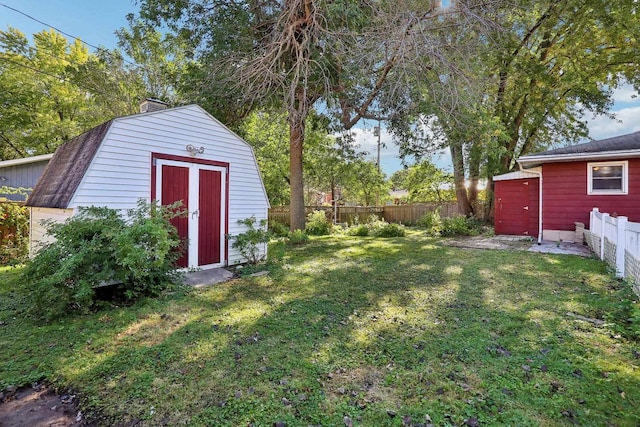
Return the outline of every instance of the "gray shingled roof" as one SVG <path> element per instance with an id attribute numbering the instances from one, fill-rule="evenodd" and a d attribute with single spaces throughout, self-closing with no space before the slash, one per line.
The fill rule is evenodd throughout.
<path id="1" fill-rule="evenodd" d="M 578 154 L 597 153 L 636 150 L 640 150 L 640 132 L 636 132 L 630 134 L 618 136 L 601 140 L 559 148 L 538 153 L 533 153 L 529 155 L 521 157 L 521 159 L 529 157 L 564 155 Z"/>
<path id="2" fill-rule="evenodd" d="M 34 207 L 67 208 L 76 190 L 113 121 L 110 120 L 80 135 L 61 145 L 56 151 L 28 199 L 26 205 Z"/>

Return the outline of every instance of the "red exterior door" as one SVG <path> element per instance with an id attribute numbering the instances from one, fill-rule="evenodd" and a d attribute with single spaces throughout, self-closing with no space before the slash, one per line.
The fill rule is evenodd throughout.
<path id="1" fill-rule="evenodd" d="M 152 178 L 152 197 L 158 196 L 162 205 L 169 205 L 181 200 L 184 208 L 188 213 L 185 217 L 175 218 L 170 222 L 176 227 L 179 237 L 184 243 L 184 252 L 177 264 L 180 268 L 207 267 L 224 265 L 227 251 L 225 236 L 227 224 L 226 218 L 227 206 L 227 175 L 228 167 L 171 158 L 162 158 L 154 160 Z"/>
<path id="2" fill-rule="evenodd" d="M 202 265 L 217 264 L 221 262 L 221 242 L 223 237 L 221 231 L 222 172 L 214 170 L 199 169 L 199 213 L 198 236 L 198 265 Z"/>
<path id="3" fill-rule="evenodd" d="M 494 192 L 495 214 L 494 225 L 496 234 L 537 236 L 538 232 L 538 197 L 539 183 L 537 179 L 516 179 L 495 182 Z"/>
<path id="4" fill-rule="evenodd" d="M 162 165 L 162 172 L 161 199 L 163 205 L 170 205 L 180 200 L 183 204 L 182 209 L 189 211 L 189 168 L 176 166 Z M 188 243 L 189 231 L 189 217 L 176 217 L 171 220 L 172 225 L 177 229 L 184 251 L 180 259 L 178 260 L 177 265 L 184 268 L 188 267 L 188 254 L 189 247 Z"/>

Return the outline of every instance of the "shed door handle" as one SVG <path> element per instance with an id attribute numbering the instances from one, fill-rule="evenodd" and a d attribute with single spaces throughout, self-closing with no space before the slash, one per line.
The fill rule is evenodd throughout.
<path id="1" fill-rule="evenodd" d="M 193 211 L 191 215 L 193 219 L 194 218 L 198 218 L 199 216 L 199 210 L 194 210 L 196 211 Z"/>

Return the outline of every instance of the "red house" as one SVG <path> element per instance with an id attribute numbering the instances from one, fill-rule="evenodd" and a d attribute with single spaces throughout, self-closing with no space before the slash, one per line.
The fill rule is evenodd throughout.
<path id="1" fill-rule="evenodd" d="M 523 156 L 518 159 L 519 171 L 494 177 L 495 227 L 496 234 L 527 235 L 543 240 L 572 242 L 576 240 L 576 223 L 582 223 L 589 228 L 589 213 L 595 206 L 602 212 L 628 217 L 629 221 L 640 222 L 640 132 Z"/>

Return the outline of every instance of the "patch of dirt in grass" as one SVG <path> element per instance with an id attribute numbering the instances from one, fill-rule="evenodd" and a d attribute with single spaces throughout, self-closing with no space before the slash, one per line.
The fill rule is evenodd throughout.
<path id="1" fill-rule="evenodd" d="M 521 250 L 526 251 L 531 247 L 533 242 L 531 238 L 518 236 L 474 236 L 472 237 L 463 236 L 459 237 L 443 239 L 443 244 L 461 248 L 484 249 L 511 250 Z"/>
<path id="2" fill-rule="evenodd" d="M 392 389 L 384 386 L 384 373 L 372 367 L 358 367 L 353 369 L 339 369 L 327 375 L 328 381 L 325 385 L 329 394 L 335 397 L 340 398 L 347 396 L 358 400 L 358 406 L 365 406 L 370 403 L 379 402 L 384 402 L 389 403 L 398 401 Z"/>
<path id="3" fill-rule="evenodd" d="M 89 426 L 93 425 L 84 421 L 82 414 L 78 409 L 76 396 L 71 394 L 61 395 L 56 394 L 44 385 L 33 385 L 35 386 L 17 389 L 10 387 L 0 394 L 0 427 L 42 427 L 47 426 L 66 427 Z"/>

